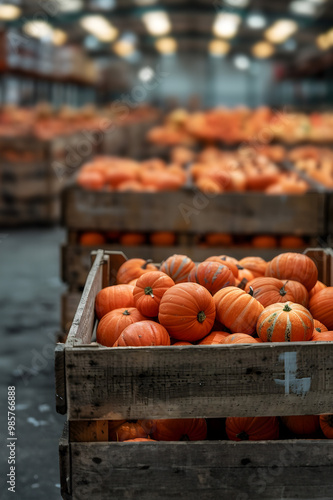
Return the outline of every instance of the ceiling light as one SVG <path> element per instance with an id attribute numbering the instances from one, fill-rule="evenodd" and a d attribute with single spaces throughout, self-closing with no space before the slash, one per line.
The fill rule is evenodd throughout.
<path id="1" fill-rule="evenodd" d="M 143 15 L 142 19 L 149 33 L 156 36 L 161 36 L 169 33 L 171 29 L 171 25 L 170 20 L 168 16 L 165 12 L 161 11 L 156 11 L 152 12 L 149 12 Z"/>
<path id="2" fill-rule="evenodd" d="M 175 39 L 171 37 L 164 37 L 166 38 L 161 38 L 156 41 L 155 44 L 156 49 L 162 54 L 166 55 L 170 55 L 175 53 L 177 50 L 177 43 Z"/>
<path id="3" fill-rule="evenodd" d="M 53 29 L 52 41 L 54 45 L 60 46 L 66 43 L 67 39 L 67 35 L 64 31 L 59 29 L 55 29 L 54 31 Z"/>
<path id="4" fill-rule="evenodd" d="M 317 9 L 317 8 L 316 4 L 307 1 L 301 0 L 296 0 L 292 1 L 289 8 L 293 13 L 306 16 L 312 16 L 316 13 Z"/>
<path id="5" fill-rule="evenodd" d="M 53 33 L 53 29 L 51 25 L 44 21 L 38 20 L 34 21 L 29 21 L 25 23 L 23 27 L 23 31 L 29 36 L 36 38 L 43 39 L 47 38 L 52 39 Z"/>
<path id="6" fill-rule="evenodd" d="M 249 5 L 249 0 L 225 0 L 226 7 L 227 6 L 238 8 L 243 8 Z"/>
<path id="7" fill-rule="evenodd" d="M 220 57 L 228 53 L 230 49 L 230 44 L 227 42 L 223 40 L 219 40 L 215 39 L 216 40 L 212 40 L 209 44 L 209 48 L 208 49 L 211 56 L 216 57 Z"/>
<path id="8" fill-rule="evenodd" d="M 276 21 L 273 25 L 266 30 L 265 35 L 266 39 L 272 43 L 278 44 L 283 42 L 293 34 L 297 30 L 298 26 L 296 22 L 292 20 L 286 19 L 281 19 Z"/>
<path id="9" fill-rule="evenodd" d="M 141 81 L 146 82 L 147 82 L 153 79 L 155 75 L 155 74 L 154 70 L 150 67 L 147 66 L 139 70 L 138 75 L 138 77 Z"/>
<path id="10" fill-rule="evenodd" d="M 14 5 L 8 4 L 1 4 L 0 7 L 0 20 L 9 21 L 17 19 L 21 14 L 21 9 L 18 7 Z"/>
<path id="11" fill-rule="evenodd" d="M 81 0 L 56 0 L 56 7 L 58 7 L 59 11 L 64 12 L 73 12 L 84 9 L 83 8 L 83 1 Z"/>
<path id="12" fill-rule="evenodd" d="M 130 56 L 135 50 L 135 46 L 128 40 L 124 39 L 120 39 L 113 45 L 113 49 L 114 53 L 118 55 L 120 57 L 126 58 Z"/>
<path id="13" fill-rule="evenodd" d="M 331 47 L 333 46 L 333 29 L 329 30 L 329 31 L 318 36 L 316 40 L 317 46 L 322 50 L 326 50 Z"/>
<path id="14" fill-rule="evenodd" d="M 251 14 L 247 17 L 246 22 L 248 26 L 249 27 L 253 29 L 261 29 L 265 27 L 267 23 L 266 17 L 259 13 L 255 13 Z"/>
<path id="15" fill-rule="evenodd" d="M 250 66 L 250 61 L 248 57 L 244 55 L 238 54 L 240 55 L 235 56 L 233 60 L 234 64 L 238 69 L 243 70 L 247 70 Z"/>
<path id="16" fill-rule="evenodd" d="M 103 42 L 111 42 L 118 36 L 118 31 L 115 27 L 111 25 L 107 19 L 102 16 L 96 15 L 90 15 L 82 18 L 80 22 L 83 27 L 90 33 Z"/>
<path id="17" fill-rule="evenodd" d="M 267 58 L 271 56 L 274 52 L 275 50 L 274 46 L 269 43 L 264 41 L 261 41 L 252 46 L 252 52 L 255 57 L 260 58 Z"/>
<path id="18" fill-rule="evenodd" d="M 216 36 L 224 38 L 230 38 L 234 37 L 237 32 L 241 19 L 237 14 L 227 13 L 221 13 L 216 16 L 213 27 L 213 31 Z"/>

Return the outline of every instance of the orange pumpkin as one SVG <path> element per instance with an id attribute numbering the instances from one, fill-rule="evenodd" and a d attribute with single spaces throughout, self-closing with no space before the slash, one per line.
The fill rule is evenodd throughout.
<path id="1" fill-rule="evenodd" d="M 144 234 L 140 233 L 124 233 L 119 237 L 119 241 L 121 245 L 128 246 L 139 246 L 144 244 L 146 239 Z"/>
<path id="2" fill-rule="evenodd" d="M 79 243 L 84 246 L 94 246 L 103 245 L 106 243 L 106 239 L 104 235 L 102 233 L 94 232 L 85 232 L 80 236 Z"/>
<path id="3" fill-rule="evenodd" d="M 189 345 L 193 345 L 192 343 L 184 341 L 177 341 L 179 342 L 175 342 L 170 345 L 175 346 L 180 346 Z"/>
<path id="4" fill-rule="evenodd" d="M 215 307 L 213 298 L 205 288 L 198 284 L 189 282 L 178 284 L 166 291 L 161 300 L 160 305 L 158 318 L 160 323 L 166 328 L 171 336 L 178 340 L 183 340 L 193 342 L 203 338 L 209 333 L 214 323 L 215 317 Z"/>
<path id="5" fill-rule="evenodd" d="M 207 435 L 207 427 L 206 420 L 202 418 L 195 419 L 190 417 L 189 419 L 161 419 L 153 421 L 151 434 L 152 438 L 158 441 L 200 441 L 206 439 Z"/>
<path id="6" fill-rule="evenodd" d="M 333 415 L 320 415 L 319 420 L 321 429 L 326 438 L 331 439 L 333 439 Z"/>
<path id="7" fill-rule="evenodd" d="M 315 294 L 324 289 L 328 287 L 323 283 L 321 281 L 317 281 L 317 282 L 313 288 L 309 291 L 309 299 L 311 299 Z"/>
<path id="8" fill-rule="evenodd" d="M 319 420 L 319 416 L 315 415 L 303 415 L 299 416 L 286 416 L 280 417 L 285 426 L 292 432 L 299 435 L 304 435 L 313 434 L 319 430 L 320 425 Z"/>
<path id="9" fill-rule="evenodd" d="M 257 332 L 262 341 L 267 342 L 288 342 L 307 341 L 311 339 L 313 331 L 313 319 L 309 311 L 299 304 L 290 302 L 273 304 L 265 308 L 258 319 L 257 326 Z"/>
<path id="10" fill-rule="evenodd" d="M 188 281 L 197 283 L 203 286 L 213 295 L 222 288 L 235 285 L 235 279 L 231 271 L 228 267 L 217 262 L 207 262 L 207 261 L 199 264 L 197 267 L 193 268 L 188 277 Z"/>
<path id="11" fill-rule="evenodd" d="M 97 171 L 88 171 L 82 170 L 79 174 L 77 178 L 77 183 L 84 188 L 90 190 L 98 190 L 102 189 L 104 185 L 106 180 L 104 175 L 101 173 Z"/>
<path id="12" fill-rule="evenodd" d="M 316 319 L 314 319 L 314 329 L 313 333 L 319 332 L 317 333 L 326 332 L 328 331 L 328 330 L 326 326 L 322 323 L 320 322 Z"/>
<path id="13" fill-rule="evenodd" d="M 252 337 L 251 335 L 240 333 L 233 333 L 235 334 L 228 335 L 225 339 L 224 343 L 227 344 L 240 344 L 247 343 L 245 344 L 252 343 L 263 343 L 260 339 Z"/>
<path id="14" fill-rule="evenodd" d="M 235 441 L 247 441 L 274 440 L 279 438 L 279 423 L 277 417 L 228 417 L 226 420 L 226 431 L 229 439 Z"/>
<path id="15" fill-rule="evenodd" d="M 157 271 L 157 268 L 149 260 L 139 259 L 128 259 L 125 263 L 121 265 L 117 273 L 116 279 L 118 284 L 124 284 L 128 283 L 134 279 L 138 278 L 145 273 L 151 271 Z"/>
<path id="16" fill-rule="evenodd" d="M 304 247 L 306 243 L 302 237 L 294 236 L 282 236 L 280 239 L 280 246 L 284 248 L 290 248 L 288 249 L 296 248 L 300 248 Z"/>
<path id="17" fill-rule="evenodd" d="M 265 277 L 258 277 L 246 284 L 245 290 L 248 291 L 252 286 L 253 290 L 253 296 L 265 307 L 269 306 L 269 305 L 281 302 L 295 302 L 300 303 L 305 307 L 308 303 L 308 293 L 305 287 L 300 282 L 286 281 L 284 282 L 275 278 Z"/>
<path id="18" fill-rule="evenodd" d="M 257 321 L 264 308 L 252 295 L 251 293 L 247 293 L 239 288 L 235 287 L 227 287 L 216 293 L 213 298 L 216 306 L 216 316 L 218 320 L 234 333 L 242 332 L 248 334 L 254 333 Z"/>
<path id="19" fill-rule="evenodd" d="M 318 292 L 310 299 L 309 306 L 310 311 L 313 316 L 314 317 L 325 325 L 329 330 L 333 330 L 333 287 L 328 287 Z"/>
<path id="20" fill-rule="evenodd" d="M 170 345 L 170 337 L 166 329 L 161 325 L 152 321 L 139 321 L 141 322 L 133 323 L 125 328 L 118 338 L 113 347 L 120 347 L 133 346 L 137 347 L 146 346 Z"/>
<path id="21" fill-rule="evenodd" d="M 195 264 L 188 256 L 175 254 L 171 256 L 163 262 L 160 267 L 160 271 L 165 273 L 172 278 L 175 283 L 182 283 L 188 281 L 188 276 L 191 271 L 195 266 Z"/>
<path id="22" fill-rule="evenodd" d="M 133 294 L 134 287 L 126 284 L 116 285 L 104 288 L 97 294 L 95 301 L 95 308 L 96 314 L 98 319 L 100 319 L 106 314 L 111 311 L 115 309 L 133 307 L 135 306 Z"/>
<path id="23" fill-rule="evenodd" d="M 111 434 L 109 429 L 109 441 L 114 441 L 121 442 L 140 438 L 140 439 L 144 438 L 147 439 L 148 435 L 146 430 L 141 424 L 141 420 L 136 422 L 125 422 L 114 430 Z"/>
<path id="24" fill-rule="evenodd" d="M 333 341 L 333 331 L 323 331 L 319 332 L 315 330 L 313 333 L 311 340 L 312 341 L 320 341 L 322 342 Z"/>
<path id="25" fill-rule="evenodd" d="M 260 276 L 264 276 L 267 265 L 267 262 L 263 259 L 259 257 L 245 257 L 239 261 L 239 265 L 240 265 L 244 268 L 249 270 L 255 278 Z"/>
<path id="26" fill-rule="evenodd" d="M 158 314 L 160 302 L 164 294 L 167 290 L 175 285 L 172 279 L 164 273 L 159 271 L 152 271 L 144 274 L 138 279 L 133 292 L 135 305 L 140 312 L 146 316 L 151 317 L 156 317 Z"/>
<path id="27" fill-rule="evenodd" d="M 176 239 L 176 235 L 172 232 L 155 232 L 150 235 L 150 241 L 152 245 L 157 246 L 171 246 L 175 244 Z"/>
<path id="28" fill-rule="evenodd" d="M 223 247 L 232 245 L 233 239 L 231 235 L 230 234 L 220 233 L 209 233 L 211 234 L 206 234 L 205 238 L 205 242 L 210 246 L 219 246 Z"/>
<path id="29" fill-rule="evenodd" d="M 128 439 L 122 442 L 153 442 L 153 443 L 157 441 L 150 438 L 135 438 L 133 439 Z"/>
<path id="30" fill-rule="evenodd" d="M 229 260 L 233 258 L 231 258 L 221 255 L 223 256 L 213 256 L 208 258 L 203 262 L 217 262 L 223 265 L 226 265 L 232 272 L 235 278 L 238 278 L 238 269 L 237 264 L 238 266 L 238 261 L 236 260 Z"/>
<path id="31" fill-rule="evenodd" d="M 278 242 L 276 237 L 275 236 L 267 235 L 263 235 L 259 236 L 253 237 L 251 241 L 252 247 L 257 248 L 275 248 L 278 246 Z"/>
<path id="32" fill-rule="evenodd" d="M 215 345 L 224 344 L 225 339 L 229 336 L 229 332 L 219 331 L 213 331 L 208 335 L 204 338 L 198 342 L 198 345 Z"/>
<path id="33" fill-rule="evenodd" d="M 253 274 L 250 270 L 238 265 L 238 278 L 241 282 L 244 280 L 246 280 L 248 282 L 254 279 L 254 275 Z"/>
<path id="34" fill-rule="evenodd" d="M 124 329 L 130 324 L 148 319 L 140 313 L 137 308 L 131 307 L 126 309 L 123 308 L 115 309 L 104 315 L 100 321 L 97 328 L 96 335 L 97 342 L 108 347 L 112 347 Z"/>
<path id="35" fill-rule="evenodd" d="M 308 257 L 302 254 L 297 253 L 287 252 L 279 255 L 274 258 L 268 263 L 265 274 L 266 276 L 273 277 L 280 279 L 298 281 L 306 287 L 308 291 L 315 286 L 318 276 L 318 271 L 314 262 Z"/>

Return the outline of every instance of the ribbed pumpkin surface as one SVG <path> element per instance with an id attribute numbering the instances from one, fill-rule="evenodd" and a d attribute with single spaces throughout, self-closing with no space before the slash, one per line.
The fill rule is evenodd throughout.
<path id="1" fill-rule="evenodd" d="M 96 338 L 97 342 L 103 345 L 108 347 L 112 347 L 113 345 L 119 337 L 119 336 L 126 327 L 136 322 L 148 319 L 140 313 L 136 308 L 121 308 L 111 311 L 103 316 L 98 325 L 96 334 Z"/>
<path id="2" fill-rule="evenodd" d="M 311 313 L 314 317 L 325 325 L 329 330 L 333 330 L 333 287 L 328 287 L 316 293 L 310 300 L 309 307 Z"/>
<path id="3" fill-rule="evenodd" d="M 301 283 L 306 287 L 308 291 L 314 287 L 317 281 L 318 275 L 318 271 L 314 262 L 308 257 L 302 254 L 290 252 L 279 254 L 268 263 L 265 274 L 266 276 L 273 277 L 280 279 L 299 281 Z"/>
<path id="4" fill-rule="evenodd" d="M 201 262 L 197 267 L 193 268 L 188 277 L 188 281 L 197 283 L 203 286 L 213 295 L 222 288 L 235 285 L 235 279 L 233 274 L 228 267 L 217 262 Z"/>
<path id="5" fill-rule="evenodd" d="M 184 255 L 175 254 L 167 259 L 162 263 L 160 267 L 160 271 L 165 273 L 172 278 L 175 283 L 182 283 L 188 281 L 188 276 L 191 270 L 195 267 L 195 263 L 188 257 Z"/>
<path id="6" fill-rule="evenodd" d="M 247 440 L 253 441 L 266 440 L 274 440 L 279 438 L 279 423 L 277 417 L 228 417 L 226 420 L 226 431 L 230 440 L 238 441 Z"/>
<path id="7" fill-rule="evenodd" d="M 265 342 L 286 342 L 307 341 L 311 339 L 313 331 L 313 319 L 309 311 L 299 304 L 288 302 L 273 304 L 264 309 L 258 319 L 257 326 L 257 332 L 259 337 Z"/>

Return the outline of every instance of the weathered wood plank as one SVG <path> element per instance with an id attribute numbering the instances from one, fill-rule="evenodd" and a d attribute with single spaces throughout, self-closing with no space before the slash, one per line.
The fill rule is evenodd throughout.
<path id="1" fill-rule="evenodd" d="M 103 272 L 102 267 L 104 263 L 104 251 L 98 250 L 94 263 L 88 276 L 86 284 L 82 293 L 82 297 L 78 307 L 65 345 L 68 346 L 79 344 L 85 344 L 90 343 L 95 319 L 94 309 L 95 305 L 95 297 L 102 287 L 102 282 Z"/>
<path id="2" fill-rule="evenodd" d="M 69 441 L 72 442 L 85 442 L 83 441 L 92 442 L 102 441 L 107 442 L 108 440 L 108 420 L 90 420 L 88 421 L 69 421 Z"/>
<path id="3" fill-rule="evenodd" d="M 56 411 L 61 414 L 65 414 L 67 410 L 66 393 L 66 387 L 65 364 L 65 348 L 64 344 L 57 344 L 55 350 L 55 378 L 56 400 Z"/>
<path id="4" fill-rule="evenodd" d="M 71 443 L 72 481 L 72 500 L 87 500 L 93 497 L 103 500 L 116 499 L 138 499 L 142 500 L 179 498 L 189 500 L 196 498 L 207 500 L 276 500 L 280 499 L 325 500 L 332 499 L 333 479 L 331 472 L 333 463 L 333 441 L 298 440 L 290 441 L 233 443 L 228 441 L 185 443 Z"/>
<path id="5" fill-rule="evenodd" d="M 187 231 L 196 233 L 215 232 L 228 232 L 234 234 L 253 234 L 260 233 L 317 235 L 325 233 L 325 195 L 321 193 L 307 193 L 301 196 L 294 195 L 268 196 L 261 193 L 224 193 L 220 195 L 208 196 L 194 189 L 184 189 L 174 192 L 144 193 L 124 193 L 84 190 L 78 186 L 73 185 L 68 187 L 63 200 L 63 220 L 68 229 L 87 230 L 117 230 L 140 231 Z M 163 228 L 160 226 L 163 219 Z"/>
<path id="6" fill-rule="evenodd" d="M 314 261 L 317 267 L 318 271 L 318 279 L 326 284 L 326 285 L 331 286 L 333 285 L 333 253 L 332 249 L 308 248 L 304 253 Z"/>
<path id="7" fill-rule="evenodd" d="M 59 463 L 60 475 L 61 491 L 61 495 L 64 500 L 72 500 L 71 489 L 72 471 L 71 466 L 70 447 L 69 443 L 69 439 L 68 422 L 66 422 L 64 426 L 63 434 L 59 441 Z"/>
<path id="8" fill-rule="evenodd" d="M 191 346 L 174 348 L 170 347 L 110 348 L 87 346 L 66 349 L 66 364 L 68 419 L 90 419 L 184 418 L 188 417 L 264 416 L 333 413 L 332 393 L 333 389 L 333 343 L 305 343 L 283 343 L 247 345 Z"/>

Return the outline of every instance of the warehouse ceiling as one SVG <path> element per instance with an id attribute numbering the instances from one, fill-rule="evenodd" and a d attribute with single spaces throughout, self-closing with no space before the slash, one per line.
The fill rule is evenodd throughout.
<path id="1" fill-rule="evenodd" d="M 10 27 L 20 30 L 24 36 L 31 36 L 42 39 L 51 35 L 44 25 L 57 32 L 56 44 L 82 44 L 87 52 L 96 57 L 112 54 L 130 62 L 134 53 L 142 53 L 170 55 L 176 52 L 186 52 L 206 54 L 215 57 L 233 57 L 240 54 L 244 56 L 259 59 L 272 58 L 276 61 L 282 61 L 290 66 L 297 63 L 299 68 L 307 65 L 309 70 L 319 63 L 330 66 L 333 43 L 333 0 L 123 0 L 17 0 L 11 1 L 0 2 L 0 19 L 2 4 L 10 4 L 20 8 L 20 16 L 5 23 Z"/>

